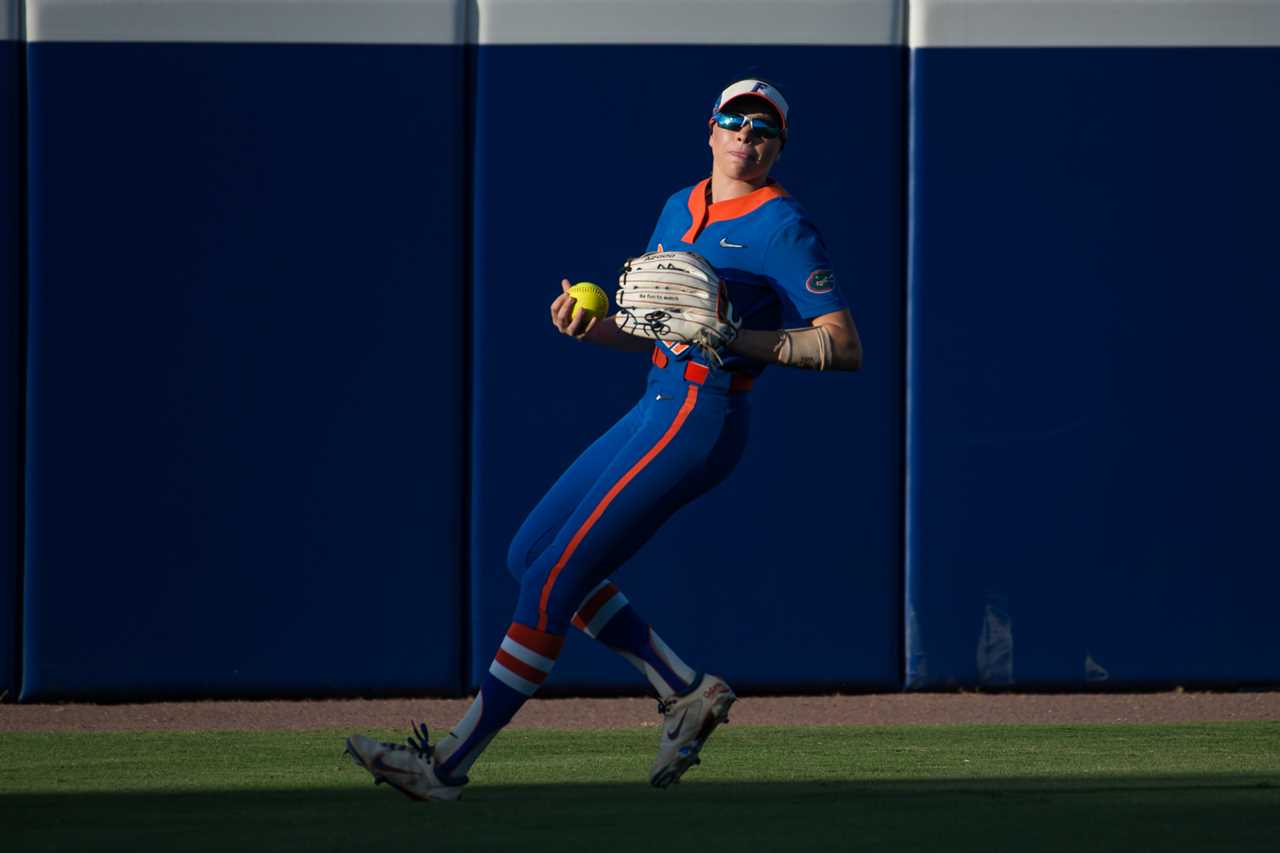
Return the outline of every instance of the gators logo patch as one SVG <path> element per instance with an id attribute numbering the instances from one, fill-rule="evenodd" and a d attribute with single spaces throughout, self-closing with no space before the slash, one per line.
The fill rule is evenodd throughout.
<path id="1" fill-rule="evenodd" d="M 820 269 L 812 272 L 806 281 L 805 286 L 808 291 L 818 294 L 823 294 L 831 292 L 835 286 L 835 277 L 833 271 L 826 269 Z"/>

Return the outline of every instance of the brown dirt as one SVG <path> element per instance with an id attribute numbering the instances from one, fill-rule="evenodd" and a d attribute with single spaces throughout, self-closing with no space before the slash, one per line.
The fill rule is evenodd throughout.
<path id="1" fill-rule="evenodd" d="M 914 725 L 1002 723 L 1158 723 L 1280 719 L 1280 691 L 1232 693 L 1173 692 L 1134 694 L 937 694 L 925 693 L 780 697 L 744 697 L 733 707 L 734 725 Z M 274 730 L 407 728 L 410 720 L 425 720 L 434 728 L 444 728 L 462 716 L 470 700 L 394 699 L 388 700 L 242 701 L 128 704 L 0 705 L 0 731 Z M 518 728 L 601 729 L 654 726 L 658 719 L 654 701 L 646 699 L 532 699 L 511 724 Z"/>

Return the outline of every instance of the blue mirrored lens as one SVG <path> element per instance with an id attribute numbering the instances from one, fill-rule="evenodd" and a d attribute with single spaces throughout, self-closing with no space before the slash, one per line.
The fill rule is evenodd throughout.
<path id="1" fill-rule="evenodd" d="M 766 139 L 773 139 L 779 136 L 780 128 L 762 119 L 755 118 L 748 119 L 741 115 L 729 113 L 717 113 L 715 117 L 718 126 L 727 130 L 736 131 L 740 129 L 745 125 L 749 125 L 751 130 Z"/>
<path id="2" fill-rule="evenodd" d="M 745 118 L 740 115 L 725 113 L 717 113 L 715 119 L 718 125 L 722 128 L 735 131 L 741 128 L 745 122 Z"/>

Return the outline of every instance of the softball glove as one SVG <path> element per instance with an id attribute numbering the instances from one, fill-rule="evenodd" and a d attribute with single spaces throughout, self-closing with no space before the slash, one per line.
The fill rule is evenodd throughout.
<path id="1" fill-rule="evenodd" d="M 616 293 L 617 312 L 615 322 L 621 331 L 637 337 L 689 344 L 700 348 L 712 363 L 721 365 L 724 351 L 737 336 L 741 323 L 729 301 L 726 288 L 714 268 L 701 256 L 692 252 L 675 251 L 650 253 L 628 260 L 619 279 L 619 288 Z"/>

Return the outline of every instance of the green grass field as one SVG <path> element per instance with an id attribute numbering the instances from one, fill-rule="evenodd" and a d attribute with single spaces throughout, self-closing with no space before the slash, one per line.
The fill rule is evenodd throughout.
<path id="1" fill-rule="evenodd" d="M 473 773 L 475 780 L 460 803 L 414 804 L 386 786 L 378 787 L 341 755 L 343 732 L 0 734 L 0 850 L 258 851 L 372 849 L 560 851 L 566 846 L 619 851 L 833 849 L 951 851 L 1211 851 L 1280 850 L 1280 722 L 1149 726 L 1012 726 L 864 728 L 726 728 L 718 732 L 684 783 L 662 792 L 644 784 L 658 733 L 653 729 L 606 732 L 511 731 L 500 736 Z"/>

